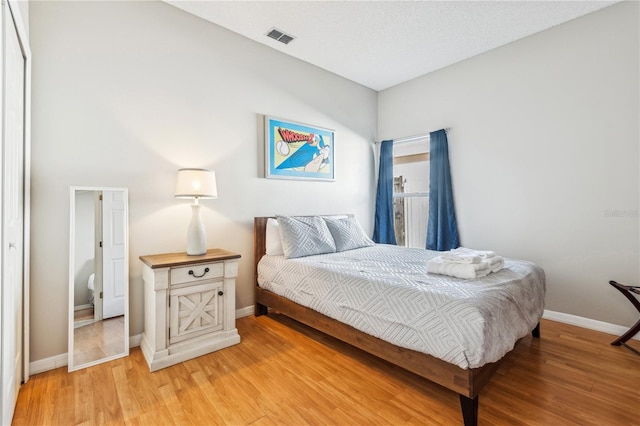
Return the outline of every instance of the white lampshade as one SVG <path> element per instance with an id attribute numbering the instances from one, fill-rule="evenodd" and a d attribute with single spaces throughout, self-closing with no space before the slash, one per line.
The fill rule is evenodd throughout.
<path id="1" fill-rule="evenodd" d="M 176 198 L 196 198 L 217 199 L 217 194 L 216 177 L 214 171 L 203 169 L 186 168 L 179 169 L 176 182 L 175 193 Z"/>

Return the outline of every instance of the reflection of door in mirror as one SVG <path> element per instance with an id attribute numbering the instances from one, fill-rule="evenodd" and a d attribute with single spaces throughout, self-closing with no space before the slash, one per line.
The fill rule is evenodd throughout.
<path id="1" fill-rule="evenodd" d="M 71 187 L 70 285 L 69 346 L 69 371 L 128 355 L 128 278 L 127 189 Z"/>
<path id="2" fill-rule="evenodd" d="M 88 190 L 84 191 L 77 191 L 75 195 L 75 240 L 74 261 L 74 329 L 94 322 L 101 319 L 100 310 L 95 304 L 94 295 L 97 286 L 99 294 L 101 283 L 100 272 L 97 281 L 95 272 L 101 270 L 101 264 L 96 265 L 96 261 L 100 260 L 96 241 L 100 242 L 100 236 L 95 232 L 99 229 L 100 219 L 96 217 L 101 211 L 96 205 L 100 192 Z"/>

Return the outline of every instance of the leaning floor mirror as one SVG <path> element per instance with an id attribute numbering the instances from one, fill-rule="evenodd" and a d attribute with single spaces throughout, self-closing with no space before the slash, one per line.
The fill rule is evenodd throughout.
<path id="1" fill-rule="evenodd" d="M 70 187 L 70 242 L 69 265 L 69 315 L 68 370 L 73 371 L 129 355 L 129 325 L 128 216 L 128 190 L 124 188 L 90 187 Z"/>

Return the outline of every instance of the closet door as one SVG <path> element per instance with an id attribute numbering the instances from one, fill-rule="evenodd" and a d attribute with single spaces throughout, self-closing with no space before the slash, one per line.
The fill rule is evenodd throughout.
<path id="1" fill-rule="evenodd" d="M 2 106 L 3 123 L 2 136 L 2 205 L 1 292 L 1 325 L 2 424 L 10 424 L 14 413 L 15 404 L 22 379 L 23 355 L 23 304 L 24 238 L 24 194 L 25 170 L 24 166 L 25 130 L 25 88 L 26 58 L 23 51 L 17 29 L 14 23 L 10 8 L 3 2 L 2 18 L 4 59 L 3 63 Z"/>

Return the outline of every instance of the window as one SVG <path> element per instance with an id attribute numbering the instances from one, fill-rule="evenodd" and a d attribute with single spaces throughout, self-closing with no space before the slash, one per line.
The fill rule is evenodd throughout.
<path id="1" fill-rule="evenodd" d="M 425 248 L 428 216 L 429 197 L 429 141 L 428 137 L 405 141 L 394 142 L 394 225 L 397 244 L 401 246 L 419 248 Z"/>

